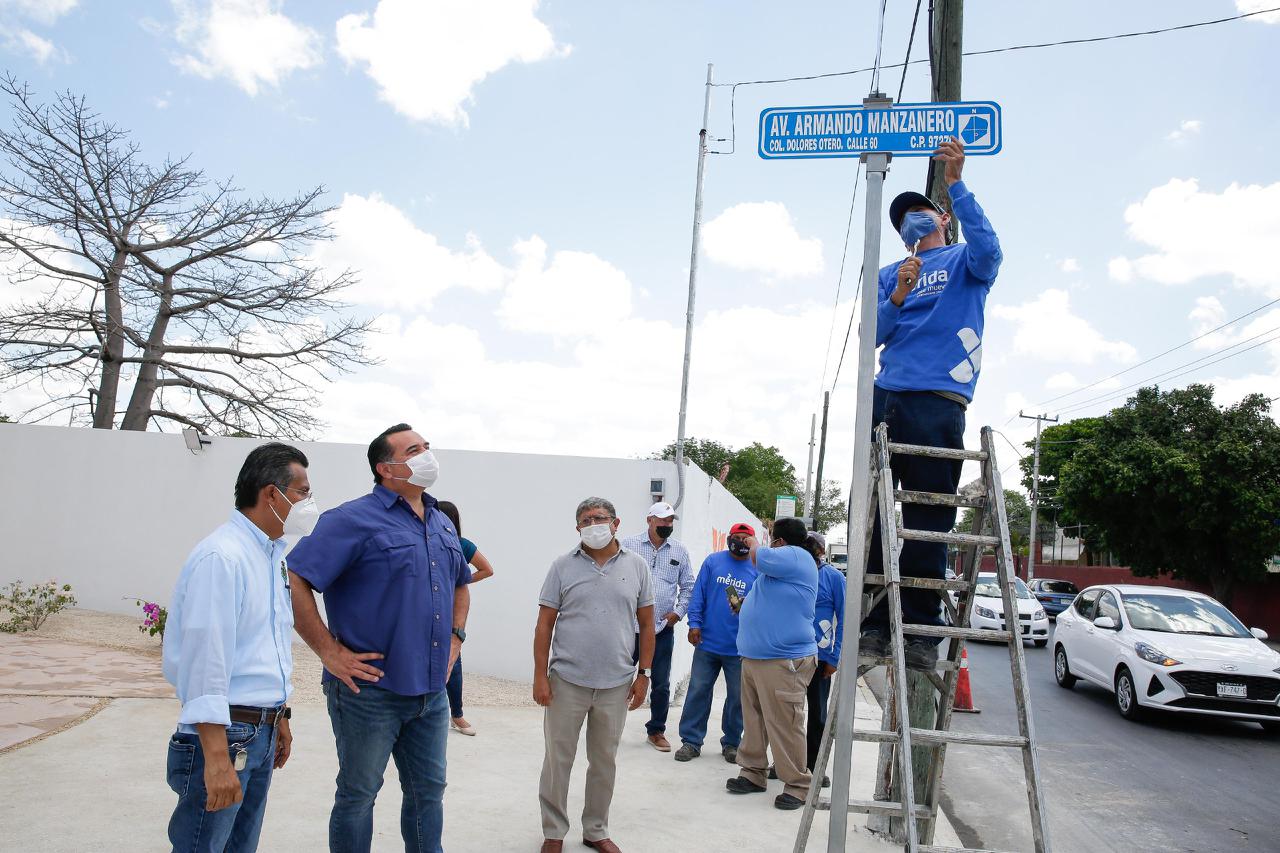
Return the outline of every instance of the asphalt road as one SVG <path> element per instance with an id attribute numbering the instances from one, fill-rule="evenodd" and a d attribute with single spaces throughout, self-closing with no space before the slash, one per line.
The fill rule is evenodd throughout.
<path id="1" fill-rule="evenodd" d="M 1060 853 L 1162 851 L 1213 853 L 1220 851 L 1280 852 L 1280 737 L 1264 733 L 1256 724 L 1168 713 L 1141 723 L 1126 722 L 1115 710 L 1112 693 L 1080 681 L 1071 692 L 1058 687 L 1053 676 L 1051 642 L 1048 648 L 1024 647 L 1054 850 Z M 944 808 L 966 845 L 1011 851 L 1032 851 L 1027 802 L 1019 750 L 954 745 L 948 749 L 944 777 Z M 1017 734 L 1007 650 L 1003 645 L 969 643 L 971 685 L 980 715 L 955 715 L 953 729 Z"/>

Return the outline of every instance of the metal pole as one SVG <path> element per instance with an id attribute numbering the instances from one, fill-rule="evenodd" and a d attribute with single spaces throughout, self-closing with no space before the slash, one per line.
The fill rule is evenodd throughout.
<path id="1" fill-rule="evenodd" d="M 709 63 L 707 69 L 702 126 L 699 135 L 697 169 L 689 278 L 683 365 L 676 448 L 677 480 L 679 491 L 673 508 L 679 509 L 685 492 L 684 460 L 684 448 L 691 350 L 695 305 L 697 268 L 700 245 L 705 165 L 707 150 L 707 130 L 712 81 L 713 65 Z"/>
<path id="2" fill-rule="evenodd" d="M 828 421 L 830 391 L 824 392 L 822 421 L 816 475 L 817 487 L 813 496 L 811 517 L 813 518 L 812 529 L 818 532 L 818 515 L 821 507 L 822 489 Z"/>
<path id="3" fill-rule="evenodd" d="M 862 292 L 859 332 L 857 402 L 854 430 L 853 478 L 847 529 L 847 575 L 849 579 L 844 612 L 840 620 L 840 630 L 845 633 L 859 631 L 862 619 L 863 585 L 867 556 L 868 499 L 871 473 L 872 409 L 875 361 L 876 323 L 883 187 L 891 155 L 883 153 L 862 154 L 866 173 L 866 202 Z M 846 842 L 852 742 L 854 723 L 853 714 L 839 713 L 836 717 L 836 752 L 833 772 L 828 847 L 828 853 L 844 853 Z M 857 687 L 857 659 L 851 663 L 841 661 L 846 673 L 853 676 L 840 678 L 837 708 L 851 709 Z M 863 100 L 865 109 L 888 109 L 893 101 L 878 92 Z"/>
<path id="4" fill-rule="evenodd" d="M 814 447 L 815 443 L 816 414 L 811 415 L 811 434 L 810 438 L 808 459 L 806 469 L 806 478 L 801 515 L 808 516 L 812 503 L 810 491 L 812 486 L 813 462 Z"/>
<path id="5" fill-rule="evenodd" d="M 1036 435 L 1034 449 L 1030 520 L 1029 549 L 1026 581 L 1030 583 L 1034 578 L 1036 555 L 1037 523 L 1039 496 L 1039 466 L 1041 439 L 1041 427 L 1043 421 L 1058 422 L 1058 417 L 1051 418 L 1043 414 L 1032 416 L 1026 416 L 1020 410 L 1019 417 L 1036 420 Z"/>

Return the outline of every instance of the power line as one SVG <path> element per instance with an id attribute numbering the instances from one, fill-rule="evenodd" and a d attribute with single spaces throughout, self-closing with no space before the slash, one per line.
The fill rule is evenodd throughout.
<path id="1" fill-rule="evenodd" d="M 849 323 L 846 330 L 846 334 L 834 378 L 832 383 L 831 390 L 834 391 L 837 383 L 849 340 L 853 324 L 854 317 L 858 312 L 858 300 L 865 270 L 865 260 L 860 266 L 858 278 L 858 282 L 855 292 Z"/>
<path id="2" fill-rule="evenodd" d="M 1037 408 L 1042 407 L 1049 403 L 1069 397 L 1130 372 L 1200 340 L 1280 302 L 1280 298 L 1277 298 L 1190 339 L 1159 354 L 1108 376 L 1083 386 L 1074 390 L 1035 404 Z"/>
<path id="3" fill-rule="evenodd" d="M 899 88 L 896 99 L 897 102 L 901 102 L 905 84 L 905 80 L 908 69 L 921 7 L 923 0 L 917 0 L 906 52 L 904 60 L 902 64 L 902 73 Z"/>
<path id="4" fill-rule="evenodd" d="M 877 45 L 873 64 L 873 68 L 870 89 L 871 94 L 878 91 L 879 78 L 880 74 L 880 64 L 883 46 L 884 27 L 886 14 L 887 0 L 881 0 L 878 19 Z"/>
<path id="5" fill-rule="evenodd" d="M 855 175 L 855 181 L 852 194 L 844 239 L 844 246 L 842 251 L 840 268 L 838 276 L 835 300 L 827 344 L 824 357 L 822 377 L 820 381 L 820 391 L 825 385 L 825 380 L 839 303 L 853 218 L 855 209 L 859 183 L 863 164 L 859 161 Z M 843 357 L 842 349 L 841 362 Z"/>

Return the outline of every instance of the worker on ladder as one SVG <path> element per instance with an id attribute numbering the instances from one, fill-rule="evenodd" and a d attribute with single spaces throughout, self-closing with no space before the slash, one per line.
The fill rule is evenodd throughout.
<path id="1" fill-rule="evenodd" d="M 966 241 L 948 245 L 947 232 L 952 216 L 924 194 L 906 191 L 892 200 L 888 218 L 910 252 L 908 257 L 879 270 L 877 346 L 882 346 L 874 389 L 873 426 L 886 422 L 891 442 L 963 449 L 966 409 L 973 396 L 981 364 L 985 301 L 1003 259 L 996 233 L 962 178 L 965 154 L 958 138 L 941 143 L 933 158 L 942 162 L 952 207 Z M 959 485 L 962 461 L 897 455 L 890 460 L 894 480 L 902 489 L 955 494 Z M 943 580 L 946 566 L 946 543 L 905 541 L 900 554 L 900 575 Z M 903 621 L 908 624 L 942 625 L 942 605 L 936 590 L 902 588 Z M 956 507 L 913 504 L 903 506 L 903 527 L 947 533 L 955 525 Z M 888 654 L 889 618 L 885 599 L 864 617 L 860 649 L 862 655 L 881 658 Z M 930 670 L 937 666 L 937 638 L 907 636 L 906 661 L 910 668 Z M 868 559 L 867 573 L 882 573 L 881 527 L 878 514 Z"/>

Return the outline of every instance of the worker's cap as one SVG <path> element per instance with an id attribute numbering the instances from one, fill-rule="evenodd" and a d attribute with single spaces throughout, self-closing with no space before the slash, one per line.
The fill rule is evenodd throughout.
<path id="1" fill-rule="evenodd" d="M 946 213 L 941 207 L 928 197 L 918 192 L 906 191 L 894 198 L 889 207 L 889 218 L 895 231 L 900 231 L 902 221 L 906 213 L 911 207 L 924 206 L 934 209 L 939 213 Z"/>
<path id="2" fill-rule="evenodd" d="M 744 523 L 736 523 L 730 528 L 729 535 L 744 535 L 754 537 L 755 535 L 755 530 L 751 525 Z"/>
<path id="3" fill-rule="evenodd" d="M 664 502 L 655 502 L 649 509 L 647 513 L 647 517 L 667 518 L 674 518 L 676 515 L 674 508 L 668 503 Z"/>
<path id="4" fill-rule="evenodd" d="M 816 543 L 822 551 L 826 551 L 827 545 L 825 538 L 822 534 L 815 532 L 810 532 L 806 535 L 808 539 Z"/>

